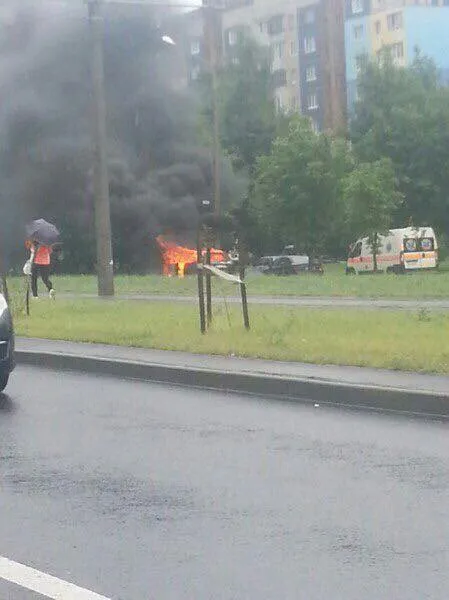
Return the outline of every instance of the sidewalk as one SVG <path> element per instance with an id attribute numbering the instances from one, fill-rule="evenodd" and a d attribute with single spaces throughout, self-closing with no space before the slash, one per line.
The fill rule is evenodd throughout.
<path id="1" fill-rule="evenodd" d="M 76 370 L 143 380 L 253 394 L 260 396 L 273 396 L 291 400 L 425 414 L 449 417 L 449 376 L 431 375 L 354 367 L 324 366 L 310 364 L 277 362 L 264 360 L 189 354 L 177 352 L 33 339 L 18 338 L 17 343 L 17 358 L 19 363 L 64 370 Z"/>
<path id="2" fill-rule="evenodd" d="M 179 368 L 190 368 L 215 371 L 231 374 L 250 374 L 265 375 L 324 382 L 332 384 L 344 384 L 385 388 L 437 394 L 449 395 L 449 376 L 432 375 L 367 368 L 287 362 L 278 362 L 266 360 L 191 354 L 180 352 L 133 348 L 98 344 L 89 344 L 39 339 L 18 338 L 17 343 L 17 350 L 21 351 L 63 354 L 69 356 L 89 356 L 95 358 L 130 361 L 151 365 L 161 365 Z"/>

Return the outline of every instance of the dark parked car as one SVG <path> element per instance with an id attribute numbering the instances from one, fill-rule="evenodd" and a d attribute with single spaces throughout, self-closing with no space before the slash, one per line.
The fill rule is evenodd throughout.
<path id="1" fill-rule="evenodd" d="M 14 368 L 15 364 L 14 357 L 14 333 L 12 319 L 7 303 L 3 295 L 0 293 L 0 393 L 5 389 L 9 379 L 10 374 Z"/>
<path id="2" fill-rule="evenodd" d="M 324 274 L 324 270 L 321 262 L 315 259 L 311 260 L 306 256 L 285 256 L 273 257 L 263 257 L 256 266 L 256 269 L 263 274 L 272 275 L 282 275 L 286 276 L 291 275 L 298 275 L 304 273 Z"/>

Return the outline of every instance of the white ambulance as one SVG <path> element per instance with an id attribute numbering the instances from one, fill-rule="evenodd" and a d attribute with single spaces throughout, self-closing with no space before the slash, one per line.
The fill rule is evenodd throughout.
<path id="1" fill-rule="evenodd" d="M 429 227 L 409 227 L 400 229 L 391 229 L 388 235 L 379 235 L 379 248 L 377 256 L 378 271 L 400 273 L 408 271 L 437 268 L 438 264 L 438 243 L 433 229 Z M 346 272 L 350 274 L 368 272 L 372 272 L 374 268 L 372 250 L 368 243 L 368 238 L 358 239 L 351 247 L 347 263 Z"/>

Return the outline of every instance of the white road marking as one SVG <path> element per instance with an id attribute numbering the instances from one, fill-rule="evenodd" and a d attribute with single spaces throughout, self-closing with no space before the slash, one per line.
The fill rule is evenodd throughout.
<path id="1" fill-rule="evenodd" d="M 35 569 L 0 556 L 0 578 L 10 582 L 54 600 L 109 600 L 109 599 L 96 593 L 80 587 L 42 572 Z"/>

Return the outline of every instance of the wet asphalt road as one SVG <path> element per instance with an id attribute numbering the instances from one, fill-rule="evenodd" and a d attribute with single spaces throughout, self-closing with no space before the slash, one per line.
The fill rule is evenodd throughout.
<path id="1" fill-rule="evenodd" d="M 427 422 L 398 417 L 315 408 L 205 392 L 21 367 L 17 370 L 6 397 L 0 397 L 0 457 L 1 463 L 0 554 L 115 599 L 150 600 L 447 600 L 449 585 L 449 433 L 447 423 Z M 0 581 L 0 599 L 29 600 L 39 596 Z"/>

